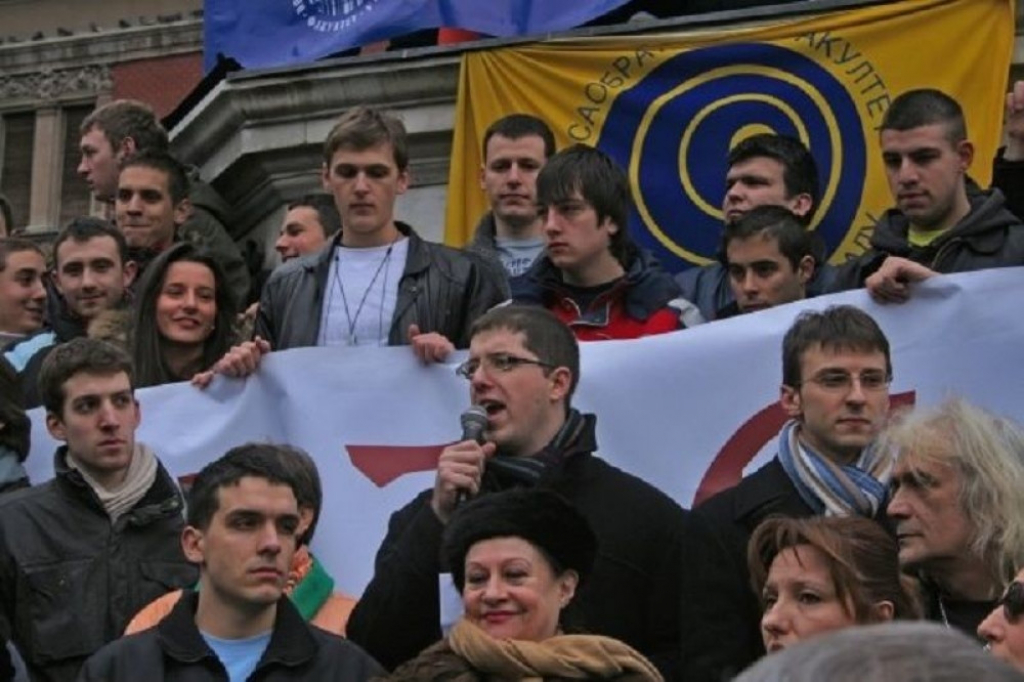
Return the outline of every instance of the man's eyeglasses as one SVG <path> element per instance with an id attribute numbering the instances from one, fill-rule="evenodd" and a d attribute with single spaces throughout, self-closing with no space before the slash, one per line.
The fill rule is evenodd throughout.
<path id="1" fill-rule="evenodd" d="M 878 370 L 867 370 L 856 376 L 848 372 L 840 370 L 826 370 L 802 383 L 814 383 L 826 391 L 837 392 L 849 392 L 853 387 L 855 380 L 863 391 L 872 392 L 884 390 L 891 382 L 891 376 L 885 372 Z"/>
<path id="2" fill-rule="evenodd" d="M 470 381 L 482 364 L 486 370 L 498 373 L 507 373 L 518 367 L 525 365 L 534 365 L 553 370 L 554 365 L 538 360 L 516 356 L 506 353 L 494 353 L 477 358 L 470 358 L 456 368 L 456 374 Z"/>
<path id="3" fill-rule="evenodd" d="M 1005 617 L 1008 622 L 1013 623 L 1024 614 L 1024 583 L 1017 581 L 1012 581 L 1000 599 L 998 603 L 1002 605 Z"/>

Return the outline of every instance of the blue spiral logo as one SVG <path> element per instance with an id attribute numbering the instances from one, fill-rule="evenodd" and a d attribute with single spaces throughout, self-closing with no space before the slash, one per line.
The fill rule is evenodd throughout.
<path id="1" fill-rule="evenodd" d="M 753 43 L 699 48 L 673 56 L 616 99 L 603 126 L 598 146 L 627 169 L 634 192 L 635 209 L 630 219 L 631 232 L 643 246 L 652 250 L 671 271 L 712 260 L 718 248 L 723 220 L 722 210 L 728 152 L 738 141 L 756 133 L 771 132 L 798 138 L 809 148 L 818 165 L 821 194 L 811 227 L 820 233 L 831 254 L 854 224 L 865 182 L 866 154 L 863 126 L 854 101 L 844 86 L 827 70 L 801 53 L 769 44 Z"/>

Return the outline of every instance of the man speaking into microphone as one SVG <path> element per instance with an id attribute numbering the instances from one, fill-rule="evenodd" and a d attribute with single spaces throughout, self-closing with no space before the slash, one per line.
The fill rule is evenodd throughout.
<path id="1" fill-rule="evenodd" d="M 587 518 L 599 540 L 598 556 L 592 574 L 563 613 L 564 620 L 590 634 L 607 635 L 628 643 L 658 665 L 666 679 L 675 679 L 679 650 L 681 599 L 681 549 L 685 511 L 651 485 L 596 458 L 595 415 L 582 414 L 570 406 L 579 377 L 579 349 L 572 331 L 551 313 L 539 307 L 511 305 L 495 308 L 480 317 L 472 327 L 469 357 L 456 371 L 470 382 L 470 401 L 487 415 L 481 439 L 469 413 L 463 421 L 464 440 L 444 448 L 439 458 L 435 484 L 393 515 L 376 558 L 374 575 L 348 621 L 348 636 L 388 668 L 395 668 L 441 638 L 439 575 L 448 571 L 439 558 L 442 530 L 461 499 L 519 487 L 545 488 L 561 494 Z"/>

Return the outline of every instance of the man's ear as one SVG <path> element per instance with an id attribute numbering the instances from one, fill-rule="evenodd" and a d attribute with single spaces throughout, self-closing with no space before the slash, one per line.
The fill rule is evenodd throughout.
<path id="1" fill-rule="evenodd" d="M 204 536 L 202 531 L 192 526 L 187 526 L 182 530 L 181 542 L 183 551 L 187 560 L 193 563 L 201 565 L 204 561 L 205 551 L 205 547 Z"/>
<path id="2" fill-rule="evenodd" d="M 400 195 L 405 193 L 408 189 L 411 183 L 411 175 L 410 171 L 407 167 L 406 169 L 398 172 L 396 194 Z"/>
<path id="3" fill-rule="evenodd" d="M 118 159 L 122 160 L 130 157 L 138 151 L 138 147 L 133 137 L 127 136 L 119 144 L 115 154 Z"/>
<path id="4" fill-rule="evenodd" d="M 800 193 L 789 200 L 789 207 L 792 213 L 800 217 L 807 215 L 813 207 L 813 201 L 811 197 L 808 193 Z"/>
<path id="5" fill-rule="evenodd" d="M 960 168 L 962 172 L 966 172 L 973 162 L 974 150 L 974 145 L 968 140 L 963 140 L 956 145 L 956 152 L 960 160 Z"/>
<path id="6" fill-rule="evenodd" d="M 567 367 L 561 366 L 552 370 L 549 376 L 552 382 L 549 391 L 549 396 L 552 402 L 557 402 L 564 401 L 569 392 L 572 381 L 572 372 Z"/>
<path id="7" fill-rule="evenodd" d="M 55 440 L 62 441 L 66 441 L 66 434 L 65 427 L 61 418 L 57 415 L 51 412 L 47 411 L 46 418 L 46 424 L 48 432 Z"/>
<path id="8" fill-rule="evenodd" d="M 795 419 L 802 417 L 802 400 L 797 388 L 783 384 L 780 387 L 780 404 L 788 416 Z"/>
<path id="9" fill-rule="evenodd" d="M 486 190 L 485 178 L 486 174 L 486 166 L 482 163 L 479 169 L 479 174 L 478 174 L 480 186 L 481 190 Z"/>
<path id="10" fill-rule="evenodd" d="M 183 225 L 192 215 L 194 208 L 190 199 L 186 197 L 179 202 L 174 208 L 174 223 L 177 227 Z"/>
<path id="11" fill-rule="evenodd" d="M 138 264 L 133 260 L 129 260 L 124 263 L 123 270 L 123 288 L 129 288 L 134 281 L 138 273 Z"/>
<path id="12" fill-rule="evenodd" d="M 892 601 L 884 600 L 875 603 L 871 607 L 871 612 L 872 622 L 879 623 L 890 621 L 894 619 L 894 605 Z"/>
<path id="13" fill-rule="evenodd" d="M 809 255 L 805 255 L 799 261 L 796 273 L 801 283 L 805 285 L 812 279 L 815 271 L 815 262 L 813 257 Z"/>

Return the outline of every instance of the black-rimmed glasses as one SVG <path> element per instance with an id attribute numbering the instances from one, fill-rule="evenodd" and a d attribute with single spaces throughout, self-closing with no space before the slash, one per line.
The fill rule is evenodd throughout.
<path id="1" fill-rule="evenodd" d="M 493 353 L 477 358 L 470 358 L 456 368 L 456 374 L 470 381 L 482 364 L 486 370 L 498 373 L 507 373 L 518 367 L 525 365 L 534 365 L 553 370 L 554 365 L 539 360 L 517 356 L 506 353 Z"/>

